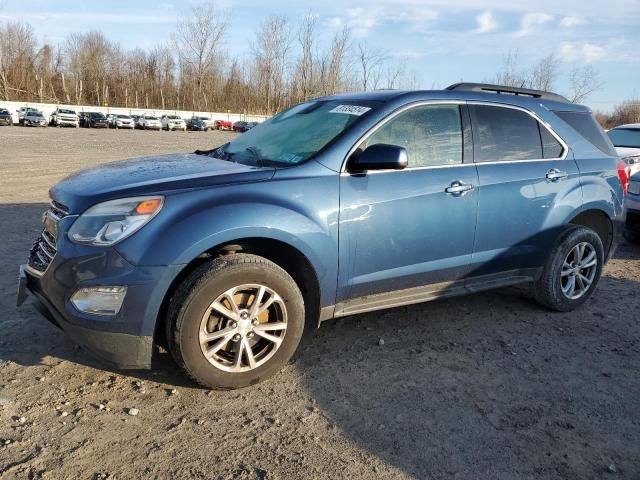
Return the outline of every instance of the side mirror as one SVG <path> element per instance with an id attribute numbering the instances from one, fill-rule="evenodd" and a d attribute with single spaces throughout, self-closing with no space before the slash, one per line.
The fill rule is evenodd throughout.
<path id="1" fill-rule="evenodd" d="M 407 167 L 408 163 L 408 159 L 406 149 L 400 146 L 385 144 L 375 144 L 370 146 L 360 153 L 353 156 L 349 164 L 349 170 L 353 172 L 362 172 L 370 170 L 401 170 Z"/>

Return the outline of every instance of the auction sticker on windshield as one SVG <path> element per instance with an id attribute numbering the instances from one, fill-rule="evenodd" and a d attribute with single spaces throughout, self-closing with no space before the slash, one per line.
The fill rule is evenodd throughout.
<path id="1" fill-rule="evenodd" d="M 349 105 L 339 105 L 328 112 L 330 113 L 339 113 L 360 116 L 372 109 L 368 107 Z"/>

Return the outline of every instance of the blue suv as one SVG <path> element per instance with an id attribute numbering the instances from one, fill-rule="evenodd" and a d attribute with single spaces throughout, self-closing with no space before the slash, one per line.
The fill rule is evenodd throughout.
<path id="1" fill-rule="evenodd" d="M 624 192 L 619 161 L 613 146 L 588 110 L 553 93 L 481 84 L 456 84 L 443 91 L 382 91 L 332 96 L 308 101 L 275 116 L 228 143 L 208 151 L 143 158 L 107 164 L 73 174 L 50 189 L 51 207 L 43 216 L 44 228 L 20 274 L 19 303 L 31 292 L 40 311 L 72 339 L 119 368 L 151 368 L 153 346 L 164 345 L 192 378 L 207 387 L 227 389 L 255 384 L 280 370 L 295 352 L 306 325 L 316 325 L 325 320 L 521 283 L 530 283 L 536 299 L 551 310 L 568 311 L 577 308 L 592 295 L 621 230 Z"/>

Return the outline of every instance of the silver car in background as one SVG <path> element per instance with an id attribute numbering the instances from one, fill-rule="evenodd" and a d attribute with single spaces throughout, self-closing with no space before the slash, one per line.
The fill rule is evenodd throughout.
<path id="1" fill-rule="evenodd" d="M 115 114 L 111 120 L 110 127 L 117 129 L 135 129 L 135 124 L 134 119 L 130 116 L 122 114 Z"/>
<path id="2" fill-rule="evenodd" d="M 186 131 L 186 123 L 184 119 L 177 115 L 163 115 L 161 118 L 162 129 L 170 131 L 171 130 L 179 130 Z"/>
<path id="3" fill-rule="evenodd" d="M 50 125 L 58 127 L 67 126 L 79 128 L 79 118 L 77 114 L 74 110 L 63 108 L 58 107 L 52 113 L 50 119 Z"/>
<path id="4" fill-rule="evenodd" d="M 640 172 L 640 123 L 621 125 L 610 130 L 607 133 L 617 152 L 621 159 L 629 168 L 629 174 L 630 176 Z"/>
<path id="5" fill-rule="evenodd" d="M 162 124 L 158 118 L 150 114 L 145 114 L 140 117 L 139 122 L 139 128 L 146 130 L 162 130 Z"/>

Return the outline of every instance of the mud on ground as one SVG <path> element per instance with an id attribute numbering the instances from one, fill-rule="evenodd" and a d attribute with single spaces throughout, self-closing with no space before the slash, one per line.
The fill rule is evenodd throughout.
<path id="1" fill-rule="evenodd" d="M 207 479 L 390 478 L 449 479 L 640 479 L 640 247 L 623 244 L 606 270 L 597 292 L 584 308 L 572 313 L 550 313 L 533 302 L 519 289 L 509 289 L 353 317 L 327 323 L 303 342 L 298 354 L 280 375 L 258 386 L 235 392 L 208 392 L 187 381 L 167 356 L 161 357 L 156 371 L 118 372 L 108 370 L 71 344 L 28 305 L 16 310 L 14 297 L 18 268 L 40 230 L 40 215 L 46 207 L 48 186 L 74 170 L 106 161 L 153 153 L 192 151 L 221 144 L 232 134 L 205 132 L 158 132 L 7 128 L 0 129 L 0 479 L 197 478 Z M 127 414 L 132 407 L 140 411 L 135 417 Z"/>

